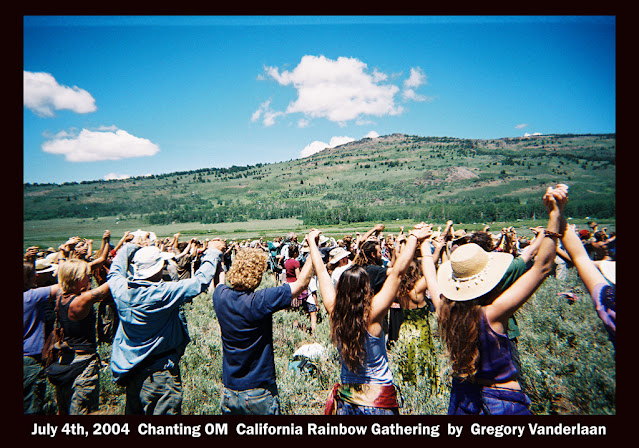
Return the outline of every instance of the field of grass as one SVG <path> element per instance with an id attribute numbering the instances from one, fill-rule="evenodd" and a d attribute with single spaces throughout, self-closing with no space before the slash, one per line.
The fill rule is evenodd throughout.
<path id="1" fill-rule="evenodd" d="M 111 230 L 111 243 L 115 245 L 126 231 L 134 231 L 140 228 L 147 231 L 153 231 L 159 238 L 170 237 L 180 231 L 180 241 L 195 237 L 203 241 L 207 238 L 218 237 L 231 240 L 258 239 L 272 240 L 275 236 L 283 236 L 292 231 L 297 233 L 300 241 L 311 227 L 305 226 L 300 219 L 290 218 L 209 224 L 193 223 L 177 223 L 166 225 L 149 225 L 143 218 L 135 217 L 119 218 L 112 216 L 92 219 L 63 218 L 35 221 L 23 221 L 23 249 L 34 245 L 43 248 L 52 247 L 56 248 L 70 237 L 75 236 L 94 240 L 94 249 L 98 249 L 105 230 Z M 372 228 L 377 222 L 363 222 L 359 223 L 318 226 L 326 235 L 338 239 L 347 234 L 364 233 Z M 533 234 L 528 228 L 546 224 L 547 220 L 539 219 L 489 223 L 491 232 L 499 232 L 502 227 L 514 226 L 518 234 L 529 237 Z M 398 220 L 385 223 L 385 233 L 398 234 L 402 226 L 409 230 L 416 222 L 408 220 Z M 483 229 L 484 223 L 454 224 L 456 229 L 471 231 Z M 597 220 L 600 228 L 607 227 L 609 231 L 615 230 L 615 220 Z M 587 226 L 588 219 L 576 219 L 569 221 L 582 228 Z M 445 222 L 430 222 L 435 226 L 445 226 Z"/>
<path id="2" fill-rule="evenodd" d="M 566 280 L 549 277 L 537 292 L 517 314 L 521 335 L 518 341 L 522 364 L 523 385 L 532 401 L 531 410 L 538 415 L 615 415 L 616 373 L 614 350 L 586 292 L 572 268 Z M 324 309 L 320 307 L 322 318 L 313 337 L 304 330 L 309 324 L 307 316 L 299 310 L 287 310 L 274 313 L 274 345 L 277 380 L 283 413 L 290 415 L 322 415 L 328 391 L 339 381 L 340 368 L 336 349 L 329 341 L 329 323 Z M 202 294 L 184 307 L 192 340 L 181 362 L 184 390 L 183 413 L 189 415 L 219 415 L 222 362 L 222 349 L 219 325 L 213 308 L 210 294 Z M 402 415 L 446 415 L 449 396 L 449 372 L 447 360 L 436 332 L 438 324 L 431 313 L 429 320 L 434 338 L 437 360 L 436 371 L 441 387 L 432 388 L 428 377 L 418 372 L 413 382 L 402 381 L 401 370 L 406 367 L 409 340 L 400 339 L 389 352 L 389 362 L 403 399 Z M 301 374 L 288 368 L 294 350 L 305 343 L 320 343 L 325 349 L 325 354 L 317 362 L 318 375 Z M 113 384 L 108 367 L 101 371 L 101 414 L 122 414 L 124 407 L 124 391 Z M 558 297 L 557 292 L 573 290 L 580 298 L 573 304 Z M 102 359 L 108 361 L 111 346 L 104 344 L 100 347 Z M 266 274 L 260 288 L 274 285 L 273 280 Z"/>

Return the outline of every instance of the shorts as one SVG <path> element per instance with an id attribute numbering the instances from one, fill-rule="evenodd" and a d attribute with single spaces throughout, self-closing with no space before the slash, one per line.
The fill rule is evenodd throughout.
<path id="1" fill-rule="evenodd" d="M 306 300 L 302 303 L 304 311 L 311 313 L 312 312 L 317 312 L 318 309 L 316 304 L 310 302 Z"/>

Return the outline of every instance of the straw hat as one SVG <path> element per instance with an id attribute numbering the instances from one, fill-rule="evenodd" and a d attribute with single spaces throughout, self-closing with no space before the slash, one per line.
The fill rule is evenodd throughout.
<path id="1" fill-rule="evenodd" d="M 336 247 L 329 252 L 329 256 L 331 257 L 329 263 L 331 264 L 335 264 L 340 260 L 348 256 L 352 253 L 348 251 L 341 247 Z"/>
<path id="2" fill-rule="evenodd" d="M 133 259 L 133 278 L 137 280 L 147 279 L 158 273 L 163 268 L 165 261 L 159 248 L 155 246 L 147 246 L 141 248 L 135 252 Z"/>
<path id="3" fill-rule="evenodd" d="M 443 294 L 449 299 L 455 301 L 465 301 L 475 299 L 489 292 L 499 283 L 514 258 L 511 254 L 500 252 L 486 252 L 478 245 L 474 243 L 467 243 L 457 248 L 451 255 L 450 260 L 442 263 L 437 272 L 437 278 Z"/>
<path id="4" fill-rule="evenodd" d="M 36 260 L 35 265 L 36 273 L 39 274 L 51 273 L 54 275 L 56 275 L 58 265 L 53 263 L 45 258 L 41 258 Z"/>

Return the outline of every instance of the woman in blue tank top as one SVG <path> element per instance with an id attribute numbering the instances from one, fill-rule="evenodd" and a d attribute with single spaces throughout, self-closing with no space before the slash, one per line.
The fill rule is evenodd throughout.
<path id="1" fill-rule="evenodd" d="M 507 332 L 509 319 L 533 294 L 551 271 L 556 252 L 557 241 L 567 225 L 562 213 L 567 197 L 567 186 L 560 184 L 553 188 L 548 188 L 542 200 L 549 213 L 549 221 L 533 266 L 505 291 L 497 287 L 512 260 L 512 255 L 501 252 L 486 252 L 478 244 L 468 243 L 458 247 L 444 263 L 436 270 L 429 244 L 422 244 L 422 266 L 431 298 L 437 312 L 440 332 L 451 360 L 453 377 L 448 414 L 529 414 L 530 399 L 522 390 L 516 378 L 517 371 L 512 360 Z"/>
<path id="2" fill-rule="evenodd" d="M 342 273 L 336 286 L 334 286 L 321 257 L 317 244 L 321 232 L 313 228 L 308 237 L 310 255 L 318 280 L 319 289 L 331 322 L 331 339 L 339 351 L 341 360 L 341 383 L 335 386 L 328 400 L 325 414 L 399 414 L 399 407 L 392 375 L 388 363 L 384 333 L 382 329 L 383 319 L 395 298 L 402 276 L 413 259 L 418 244 L 432 233 L 431 226 L 419 225 L 409 233 L 405 247 L 397 258 L 380 291 L 374 296 L 371 291 L 368 275 L 363 267 L 354 265 Z"/>

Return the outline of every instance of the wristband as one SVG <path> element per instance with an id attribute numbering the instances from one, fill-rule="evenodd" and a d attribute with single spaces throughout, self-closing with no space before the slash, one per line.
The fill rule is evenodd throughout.
<path id="1" fill-rule="evenodd" d="M 544 231 L 544 235 L 547 236 L 561 238 L 561 235 L 558 233 L 545 229 Z"/>

